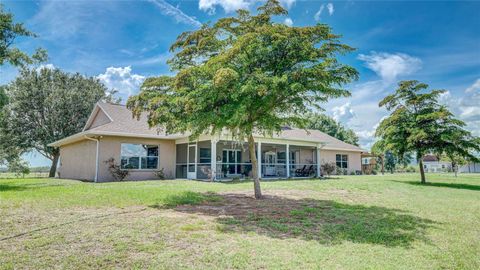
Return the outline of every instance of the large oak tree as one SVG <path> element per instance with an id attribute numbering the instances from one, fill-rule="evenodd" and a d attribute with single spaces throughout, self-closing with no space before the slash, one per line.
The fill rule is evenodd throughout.
<path id="1" fill-rule="evenodd" d="M 418 161 L 421 175 L 421 184 L 426 182 L 423 164 L 423 158 L 425 154 L 434 153 L 438 155 L 445 154 L 449 156 L 456 155 L 473 160 L 478 160 L 473 153 L 480 150 L 480 145 L 479 138 L 475 137 L 468 131 L 464 129 L 465 123 L 455 117 L 446 107 L 438 102 L 438 96 L 446 91 L 442 90 L 434 90 L 428 91 L 428 85 L 414 80 L 400 82 L 398 87 L 394 93 L 384 98 L 378 105 L 385 108 L 392 113 L 380 123 L 376 131 L 376 136 L 380 138 L 374 148 L 382 149 L 384 151 L 391 151 L 397 156 L 401 157 L 411 153 L 415 153 Z"/>
<path id="2" fill-rule="evenodd" d="M 306 122 L 302 116 L 313 109 L 320 109 L 320 104 L 331 98 L 346 96 L 351 94 L 341 87 L 357 78 L 357 71 L 353 68 L 338 62 L 337 55 L 350 52 L 354 49 L 341 43 L 338 35 L 334 34 L 329 26 L 324 24 L 300 27 L 292 27 L 273 21 L 276 17 L 286 15 L 287 11 L 275 0 L 269 0 L 253 14 L 246 10 L 238 10 L 237 16 L 219 19 L 216 23 L 203 25 L 199 30 L 182 33 L 172 45 L 170 50 L 176 54 L 169 62 L 176 75 L 172 77 L 163 77 L 146 80 L 139 95 L 131 97 L 127 104 L 137 117 L 143 110 L 149 112 L 149 125 L 163 127 L 168 133 L 181 132 L 191 132 L 192 140 L 202 134 L 217 134 L 227 129 L 238 141 L 247 140 L 252 163 L 255 197 L 261 199 L 261 192 L 255 150 L 254 134 L 272 134 L 280 131 L 282 126 L 289 125 L 305 127 Z"/>
<path id="3" fill-rule="evenodd" d="M 50 143 L 81 131 L 96 102 L 106 97 L 107 93 L 106 87 L 96 79 L 92 77 L 85 77 L 79 74 L 69 74 L 57 69 L 53 70 L 44 68 L 40 70 L 32 69 L 22 69 L 18 77 L 4 88 L 8 101 L 1 111 L 3 119 L 0 124 L 0 135 L 4 151 L 14 147 L 15 152 L 25 152 L 34 149 L 52 161 L 49 177 L 54 177 L 59 156 L 59 149 L 47 146 Z"/>
<path id="4" fill-rule="evenodd" d="M 0 68 L 6 64 L 18 67 L 24 67 L 30 64 L 42 62 L 48 58 L 45 50 L 39 49 L 31 56 L 14 46 L 16 41 L 19 37 L 37 37 L 34 33 L 25 28 L 22 23 L 15 22 L 13 14 L 6 11 L 0 2 Z M 11 140 L 0 134 L 0 165 L 6 164 L 17 163 L 20 161 L 20 152 L 17 146 L 10 144 Z M 8 103 L 8 98 L 5 92 L 5 86 L 0 86 L 0 133 L 2 133 L 1 123 L 5 120 L 1 109 Z"/>

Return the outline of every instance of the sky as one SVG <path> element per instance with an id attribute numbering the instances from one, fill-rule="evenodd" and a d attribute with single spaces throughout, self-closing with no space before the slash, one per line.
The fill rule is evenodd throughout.
<path id="1" fill-rule="evenodd" d="M 281 4 L 289 10 L 288 16 L 275 18 L 276 22 L 294 26 L 301 26 L 325 23 L 331 26 L 334 32 L 343 36 L 341 41 L 357 49 L 352 53 L 339 57 L 340 61 L 356 68 L 360 74 L 359 80 L 344 86 L 352 93 L 351 97 L 331 100 L 323 105 L 326 113 L 356 132 L 360 139 L 361 146 L 368 149 L 374 141 L 374 131 L 379 122 L 388 113 L 377 105 L 381 99 L 395 90 L 400 80 L 413 79 L 427 83 L 434 89 L 449 90 L 440 98 L 458 117 L 467 123 L 467 128 L 480 137 L 480 2 L 442 1 L 372 1 L 316 1 L 282 0 Z M 45 66 L 97 77 L 109 87 L 118 90 L 123 100 L 136 93 L 145 78 L 165 74 L 173 74 L 166 62 L 172 55 L 168 49 L 177 36 L 183 32 L 198 29 L 201 24 L 215 21 L 219 18 L 234 15 L 236 10 L 241 8 L 253 11 L 261 4 L 263 0 L 194 0 L 184 1 L 162 0 L 132 1 L 9 1 L 2 0 L 4 7 L 14 14 L 16 22 L 24 22 L 28 29 L 38 34 L 37 38 L 17 39 L 16 46 L 30 53 L 38 47 L 46 48 L 50 57 Z M 3 65 L 0 69 L 0 84 L 8 83 L 17 75 L 17 69 Z M 30 153 L 25 156 L 32 166 L 49 165 L 48 161 L 39 154 Z"/>

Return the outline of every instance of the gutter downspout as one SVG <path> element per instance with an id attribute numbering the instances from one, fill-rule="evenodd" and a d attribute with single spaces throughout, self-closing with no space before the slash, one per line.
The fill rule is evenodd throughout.
<path id="1" fill-rule="evenodd" d="M 97 183 L 98 179 L 98 170 L 99 164 L 98 166 L 99 150 L 99 139 L 92 138 L 85 135 L 85 139 L 93 141 L 97 142 L 96 143 L 96 156 L 95 163 L 96 161 L 95 168 L 95 175 L 94 182 Z"/>

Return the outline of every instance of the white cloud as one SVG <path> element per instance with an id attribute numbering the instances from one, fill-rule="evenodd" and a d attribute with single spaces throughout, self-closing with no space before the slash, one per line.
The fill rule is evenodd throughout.
<path id="1" fill-rule="evenodd" d="M 98 79 L 102 82 L 110 89 L 114 89 L 118 91 L 122 95 L 127 97 L 137 92 L 146 77 L 141 75 L 132 73 L 132 70 L 130 66 L 124 67 L 108 67 L 104 73 L 97 76 Z"/>
<path id="2" fill-rule="evenodd" d="M 472 85 L 465 90 L 466 93 L 471 93 L 477 91 L 477 93 L 480 89 L 480 79 L 477 79 Z"/>
<path id="3" fill-rule="evenodd" d="M 459 116 L 461 120 L 465 121 L 467 125 L 467 128 L 471 130 L 476 136 L 480 136 L 480 79 L 477 79 L 472 85 L 465 90 L 465 95 L 460 98 L 459 105 L 458 107 L 460 112 Z"/>
<path id="4" fill-rule="evenodd" d="M 358 57 L 359 60 L 365 61 L 367 67 L 372 70 L 378 75 L 387 83 L 391 83 L 396 81 L 397 77 L 404 75 L 408 75 L 413 73 L 421 68 L 422 62 L 419 58 L 413 57 L 406 54 L 400 53 L 396 53 L 392 54 L 383 52 L 378 53 L 373 51 L 369 55 L 361 54 Z"/>
<path id="5" fill-rule="evenodd" d="M 39 1 L 39 8 L 35 16 L 27 23 L 35 26 L 41 38 L 58 41 L 59 40 L 70 40 L 74 38 L 80 39 L 84 42 L 84 34 L 90 38 L 104 38 L 108 31 L 118 25 L 112 25 L 109 16 L 120 13 L 122 7 L 118 5 L 118 1 Z M 168 16 L 172 17 L 178 22 L 198 27 L 202 24 L 193 17 L 187 15 L 177 8 L 168 3 L 164 0 L 148 0 L 159 8 L 162 14 Z"/>
<path id="6" fill-rule="evenodd" d="M 283 6 L 288 9 L 290 9 L 292 5 L 297 1 L 295 0 L 280 0 L 280 2 L 282 5 Z"/>
<path id="7" fill-rule="evenodd" d="M 211 15 L 215 14 L 217 5 L 219 6 L 227 13 L 235 12 L 239 9 L 249 9 L 256 3 L 262 1 L 256 0 L 199 0 L 199 9 L 203 11 L 207 12 Z M 281 5 L 288 9 L 290 9 L 292 5 L 297 1 L 295 0 L 280 0 Z"/>
<path id="8" fill-rule="evenodd" d="M 314 20 L 318 22 L 319 21 L 320 21 L 321 14 L 322 14 L 325 8 L 327 8 L 327 10 L 330 16 L 332 16 L 335 10 L 334 11 L 334 7 L 333 3 L 330 3 L 326 4 L 322 4 L 319 9 L 315 14 L 314 16 Z"/>
<path id="9" fill-rule="evenodd" d="M 440 95 L 439 100 L 440 103 L 449 107 L 449 108 L 458 118 L 466 123 L 466 128 L 472 132 L 475 136 L 480 136 L 480 79 L 477 79 L 473 84 L 465 89 L 462 96 L 458 97 L 453 96 L 448 90 L 446 93 Z"/>
<path id="10" fill-rule="evenodd" d="M 365 149 L 371 149 L 371 148 L 376 141 L 377 139 L 375 135 L 376 130 L 380 124 L 381 121 L 387 117 L 383 116 L 372 128 L 371 130 L 365 130 L 355 131 L 355 132 L 359 138 L 359 144 Z"/>
<path id="11" fill-rule="evenodd" d="M 351 107 L 351 105 L 349 101 L 341 106 L 337 106 L 333 108 L 333 118 L 337 121 L 342 123 L 346 123 L 356 115 Z"/>
<path id="12" fill-rule="evenodd" d="M 55 67 L 53 64 L 49 63 L 47 64 L 42 64 L 36 68 L 37 73 L 38 72 L 43 69 L 48 69 L 52 70 L 56 68 Z"/>
<path id="13" fill-rule="evenodd" d="M 216 6 L 220 6 L 224 9 L 225 13 L 230 13 L 235 11 L 239 9 L 248 9 L 252 2 L 247 0 L 200 0 L 199 3 L 199 9 L 207 12 L 210 14 L 215 14 L 216 10 Z"/>
<path id="14" fill-rule="evenodd" d="M 334 11 L 334 7 L 333 3 L 328 3 L 326 6 L 327 9 L 330 16 L 333 15 Z"/>
<path id="15" fill-rule="evenodd" d="M 315 21 L 319 21 L 320 19 L 320 17 L 325 7 L 325 6 L 326 5 L 322 4 L 319 9 L 315 14 L 314 17 Z"/>
<path id="16" fill-rule="evenodd" d="M 173 17 L 177 22 L 182 23 L 188 24 L 193 26 L 200 27 L 202 24 L 195 18 L 191 16 L 186 15 L 183 11 L 176 7 L 170 4 L 163 0 L 147 0 L 150 2 L 154 4 L 160 9 L 162 14 L 165 15 Z"/>
<path id="17" fill-rule="evenodd" d="M 32 19 L 31 23 L 44 30 L 40 32 L 42 38 L 59 40 L 57 39 L 66 39 L 77 35 L 81 33 L 86 33 L 90 29 L 95 29 L 95 16 L 98 16 L 97 12 L 92 12 L 92 10 L 96 10 L 98 8 L 90 5 L 83 1 L 73 1 L 69 2 L 57 1 L 49 1 L 45 2 L 40 2 L 39 10 Z"/>
<path id="18" fill-rule="evenodd" d="M 292 26 L 293 24 L 293 22 L 291 18 L 287 18 L 284 20 L 284 24 L 288 26 Z"/>

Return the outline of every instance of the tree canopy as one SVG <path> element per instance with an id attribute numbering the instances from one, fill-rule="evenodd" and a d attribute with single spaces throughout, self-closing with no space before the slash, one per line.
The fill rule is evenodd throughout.
<path id="1" fill-rule="evenodd" d="M 434 90 L 428 91 L 428 85 L 414 80 L 400 82 L 395 92 L 382 100 L 378 105 L 385 108 L 392 113 L 381 122 L 376 131 L 376 136 L 381 139 L 376 143 L 376 148 L 392 151 L 396 156 L 402 157 L 409 153 L 416 153 L 417 159 L 419 163 L 421 175 L 421 182 L 425 183 L 425 178 L 422 159 L 425 154 L 430 153 L 444 154 L 451 155 L 456 154 L 474 160 L 478 160 L 474 155 L 474 151 L 480 151 L 480 143 L 479 138 L 474 137 L 470 132 L 464 129 L 465 123 L 455 117 L 446 107 L 438 102 L 438 96 L 446 91 L 442 90 Z"/>
<path id="2" fill-rule="evenodd" d="M 252 14 L 246 10 L 238 10 L 237 16 L 222 18 L 212 25 L 206 24 L 197 30 L 182 33 L 170 48 L 175 54 L 168 64 L 178 73 L 174 76 L 147 80 L 140 94 L 129 98 L 127 105 L 137 116 L 143 111 L 149 112 L 149 125 L 162 127 L 168 132 L 190 132 L 192 140 L 203 134 L 217 134 L 225 130 L 229 131 L 236 140 L 248 140 L 250 155 L 252 161 L 255 196 L 260 199 L 261 195 L 253 134 L 272 134 L 280 131 L 283 126 L 290 125 L 305 127 L 306 122 L 302 115 L 315 108 L 320 108 L 320 103 L 325 102 L 330 98 L 348 96 L 349 92 L 341 86 L 357 78 L 357 71 L 352 67 L 338 63 L 336 56 L 350 52 L 354 49 L 340 42 L 340 36 L 333 33 L 328 25 L 322 24 L 300 27 L 290 27 L 283 24 L 274 22 L 273 17 L 286 15 L 287 11 L 275 0 L 270 0 L 257 9 L 257 14 Z"/>
<path id="3" fill-rule="evenodd" d="M 46 51 L 42 49 L 38 49 L 32 56 L 27 55 L 26 53 L 15 47 L 13 47 L 15 40 L 19 37 L 36 37 L 36 35 L 30 31 L 25 28 L 22 23 L 15 23 L 14 20 L 13 15 L 4 10 L 3 4 L 0 4 L 0 66 L 8 62 L 9 63 L 14 66 L 23 66 L 37 62 L 41 62 L 46 60 L 47 56 Z"/>
<path id="4" fill-rule="evenodd" d="M 106 87 L 93 77 L 85 77 L 79 74 L 69 74 L 57 69 L 53 70 L 45 68 L 38 70 L 34 69 L 22 69 L 18 77 L 4 88 L 9 101 L 3 108 L 1 112 L 4 116 L 0 128 L 0 139 L 5 144 L 1 149 L 6 152 L 10 146 L 14 146 L 16 151 L 9 151 L 20 153 L 34 149 L 52 161 L 50 176 L 54 176 L 59 155 L 59 149 L 46 146 L 50 143 L 81 131 L 93 107 L 97 101 L 106 97 L 107 93 Z"/>
<path id="5" fill-rule="evenodd" d="M 355 132 L 351 129 L 347 128 L 327 115 L 318 113 L 312 113 L 305 116 L 307 123 L 306 127 L 309 129 L 319 130 L 331 136 L 348 143 L 358 146 L 359 139 Z"/>

